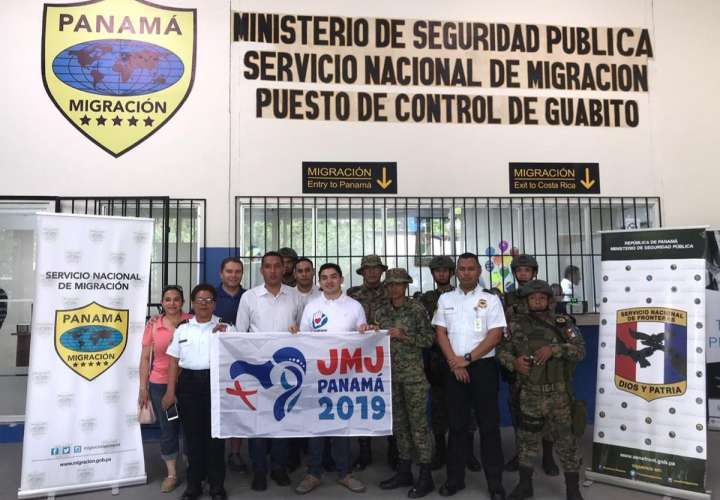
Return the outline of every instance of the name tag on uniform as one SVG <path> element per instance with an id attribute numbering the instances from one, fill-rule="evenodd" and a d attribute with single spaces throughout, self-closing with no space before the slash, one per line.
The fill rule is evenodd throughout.
<path id="1" fill-rule="evenodd" d="M 481 317 L 477 317 L 475 320 L 474 325 L 474 330 L 477 332 L 481 332 L 485 331 L 485 318 Z"/>

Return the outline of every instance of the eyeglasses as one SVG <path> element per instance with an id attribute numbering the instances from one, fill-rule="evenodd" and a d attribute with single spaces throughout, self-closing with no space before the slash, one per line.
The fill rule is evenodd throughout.
<path id="1" fill-rule="evenodd" d="M 201 304 L 209 304 L 214 302 L 216 300 L 212 298 L 196 298 L 195 297 L 194 302 Z"/>

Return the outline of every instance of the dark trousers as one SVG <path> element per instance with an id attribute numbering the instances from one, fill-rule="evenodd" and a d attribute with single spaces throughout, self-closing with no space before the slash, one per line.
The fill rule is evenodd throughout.
<path id="1" fill-rule="evenodd" d="M 339 478 L 342 478 L 351 472 L 351 441 L 349 437 L 335 436 L 327 438 L 322 437 L 310 438 L 309 441 L 308 473 L 318 478 L 322 476 L 322 462 L 326 440 L 330 440 L 331 450 L 332 456 L 335 463 Z"/>
<path id="2" fill-rule="evenodd" d="M 504 462 L 500 434 L 500 416 L 498 406 L 498 396 L 499 384 L 498 371 L 495 358 L 485 358 L 471 363 L 467 368 L 470 378 L 470 383 L 460 383 L 450 371 L 447 376 L 445 389 L 448 414 L 449 434 L 447 454 L 447 482 L 452 485 L 464 485 L 467 454 L 467 433 L 472 409 L 476 418 L 480 437 L 482 463 L 490 491 L 496 491 L 502 489 L 502 470 Z"/>
<path id="3" fill-rule="evenodd" d="M 268 448 L 270 453 L 270 466 L 271 470 L 286 470 L 288 459 L 288 439 L 284 438 L 271 439 L 267 438 L 250 438 L 248 441 L 249 454 L 254 474 L 267 474 L 268 470 L 268 459 L 267 461 Z"/>
<path id="4" fill-rule="evenodd" d="M 179 376 L 177 391 L 178 409 L 187 447 L 188 465 L 187 475 L 188 489 L 200 492 L 202 481 L 207 477 L 211 494 L 224 491 L 225 468 L 224 455 L 225 444 L 224 440 L 211 438 L 210 381 L 210 370 L 191 370 L 183 369 Z"/>

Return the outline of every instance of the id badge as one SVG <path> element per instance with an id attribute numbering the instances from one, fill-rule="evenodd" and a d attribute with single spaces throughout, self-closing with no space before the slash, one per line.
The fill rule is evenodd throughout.
<path id="1" fill-rule="evenodd" d="M 474 328 L 475 332 L 484 332 L 485 330 L 485 319 L 482 317 L 476 317 L 474 324 Z"/>

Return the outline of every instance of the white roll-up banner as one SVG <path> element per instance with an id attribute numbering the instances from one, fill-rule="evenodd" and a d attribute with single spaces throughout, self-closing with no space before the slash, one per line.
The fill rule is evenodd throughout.
<path id="1" fill-rule="evenodd" d="M 374 436 L 392 434 L 391 360 L 388 335 L 384 332 L 316 333 L 301 332 L 295 335 L 284 333 L 230 333 L 214 334 L 211 345 L 212 435 L 219 438 L 240 437 Z"/>
<path id="2" fill-rule="evenodd" d="M 36 272 L 21 479 L 19 499 L 101 489 L 146 482 L 145 468 L 140 428 L 137 418 L 137 400 L 141 343 L 146 315 L 153 231 L 153 221 L 149 219 L 53 214 L 37 214 Z"/>
<path id="3" fill-rule="evenodd" d="M 672 229 L 607 232 L 602 234 L 602 276 L 597 388 L 592 470 L 590 476 L 594 479 L 610 478 L 612 483 L 680 498 L 707 498 L 705 488 L 707 451 L 706 406 L 706 284 L 705 262 L 706 241 L 705 228 Z"/>

